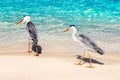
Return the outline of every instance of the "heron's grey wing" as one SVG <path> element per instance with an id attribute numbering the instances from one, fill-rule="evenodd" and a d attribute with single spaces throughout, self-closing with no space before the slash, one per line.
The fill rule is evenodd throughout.
<path id="1" fill-rule="evenodd" d="M 30 36 L 33 41 L 37 43 L 38 42 L 38 38 L 37 31 L 34 24 L 32 22 L 28 22 L 27 24 L 27 28 Z"/>
<path id="2" fill-rule="evenodd" d="M 98 47 L 96 43 L 91 40 L 91 39 L 86 36 L 82 34 L 80 34 L 79 37 L 80 40 L 87 49 L 96 51 L 98 53 L 102 55 L 104 54 L 104 51 L 99 47 Z"/>
<path id="3" fill-rule="evenodd" d="M 94 47 L 97 47 L 96 43 L 88 37 L 83 34 L 80 34 L 79 37 L 80 41 L 87 47 L 91 49 L 94 49 Z"/>

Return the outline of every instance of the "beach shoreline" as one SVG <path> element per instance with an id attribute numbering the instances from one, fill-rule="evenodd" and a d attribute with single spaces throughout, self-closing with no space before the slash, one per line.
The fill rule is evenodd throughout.
<path id="1" fill-rule="evenodd" d="M 0 80 L 92 80 L 120 80 L 120 24 L 120 0 L 58 0 L 34 0 L 36 1 L 30 0 L 1 0 L 0 3 L 0 42 Z M 79 41 L 76 39 L 80 38 L 80 34 L 86 35 L 81 37 L 85 39 L 86 36 L 93 40 L 86 39 L 89 41 L 80 41 L 84 43 L 90 42 L 93 47 L 96 43 L 101 49 L 94 47 L 102 54 L 102 49 L 103 49 L 105 54 L 101 55 L 97 53 L 87 51 L 90 55 L 86 54 L 83 60 L 83 65 L 75 65 L 79 62 L 84 51 L 81 47 L 87 47 L 83 45 L 80 47 Z M 28 41 L 29 37 L 31 41 L 31 44 L 33 40 L 35 44 L 42 46 L 42 53 L 38 56 L 34 56 L 34 52 L 28 55 L 27 53 L 28 49 Z M 91 59 L 94 68 L 85 68 L 91 64 L 89 64 L 90 60 L 89 59 L 91 54 Z M 40 52 L 39 47 L 34 46 L 34 48 Z M 70 29 L 73 30 L 65 33 L 64 30 L 66 31 Z M 17 28 L 20 23 L 21 27 Z M 30 46 L 32 47 L 32 43 Z M 78 43 L 75 42 L 78 41 Z"/>

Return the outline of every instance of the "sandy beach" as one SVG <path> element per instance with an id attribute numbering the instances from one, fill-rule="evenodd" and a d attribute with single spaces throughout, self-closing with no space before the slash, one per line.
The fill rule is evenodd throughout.
<path id="1" fill-rule="evenodd" d="M 0 0 L 0 58 L 0 80 L 120 80 L 120 0 L 33 0 Z M 29 55 L 27 54 L 28 48 L 28 43 L 29 39 L 32 43 L 31 48 L 33 51 L 37 51 L 41 53 L 40 45 L 42 48 L 42 54 L 38 56 L 33 56 L 36 54 L 33 52 Z M 84 51 L 82 48 L 87 49 L 94 51 L 101 53 L 100 54 L 87 51 L 84 57 L 83 64 L 81 65 L 75 65 L 79 62 Z M 93 68 L 87 68 L 90 64 L 89 55 L 90 53 L 92 60 L 91 59 Z"/>
<path id="2" fill-rule="evenodd" d="M 59 46 L 58 45 L 58 44 L 52 46 L 52 44 L 47 45 L 47 43 L 43 43 L 41 44 L 43 48 L 43 54 L 42 54 L 38 57 L 34 56 L 34 52 L 29 55 L 26 54 L 27 47 L 26 43 L 21 43 L 20 45 L 16 44 L 17 45 L 12 45 L 2 46 L 0 51 L 0 61 L 1 65 L 0 72 L 0 80 L 91 80 L 89 79 L 96 80 L 119 80 L 120 78 L 120 63 L 119 52 L 116 51 L 118 55 L 114 56 L 110 55 L 113 53 L 111 52 L 110 54 L 106 53 L 106 54 L 101 56 L 101 55 L 94 53 L 92 53 L 92 58 L 93 66 L 96 68 L 86 68 L 89 64 L 88 56 L 86 55 L 82 66 L 80 65 L 75 65 L 75 63 L 79 62 L 80 54 L 81 51 L 79 47 L 73 48 L 73 47 L 78 45 L 73 45 L 72 49 L 66 47 L 66 46 L 70 46 L 73 43 L 69 44 L 62 44 L 65 42 L 58 43 L 64 46 L 63 47 Z M 50 47 L 51 46 L 53 47 Z"/>

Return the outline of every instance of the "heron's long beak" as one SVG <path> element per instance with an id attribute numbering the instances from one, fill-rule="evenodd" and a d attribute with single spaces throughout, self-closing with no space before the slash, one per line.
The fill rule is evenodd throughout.
<path id="1" fill-rule="evenodd" d="M 63 31 L 66 32 L 70 30 L 71 29 L 67 28 Z"/>
<path id="2" fill-rule="evenodd" d="M 24 20 L 25 19 L 21 19 L 17 24 L 19 26 L 21 26 Z"/>

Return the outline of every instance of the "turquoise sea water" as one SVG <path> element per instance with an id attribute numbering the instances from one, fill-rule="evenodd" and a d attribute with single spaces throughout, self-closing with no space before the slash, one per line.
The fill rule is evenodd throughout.
<path id="1" fill-rule="evenodd" d="M 6 41 L 8 42 L 12 40 L 13 41 L 17 41 L 24 40 L 25 36 L 26 36 L 26 32 L 23 24 L 22 28 L 17 28 L 16 22 L 17 23 L 23 16 L 28 15 L 32 16 L 31 17 L 31 20 L 36 26 L 38 30 L 39 36 L 41 40 L 41 41 L 45 39 L 46 41 L 49 37 L 49 39 L 59 39 L 64 38 L 61 36 L 64 36 L 63 30 L 71 24 L 72 24 L 76 25 L 79 30 L 79 33 L 83 33 L 95 39 L 103 41 L 110 42 L 120 43 L 120 1 L 118 0 L 0 0 L 0 42 L 2 43 Z"/>

